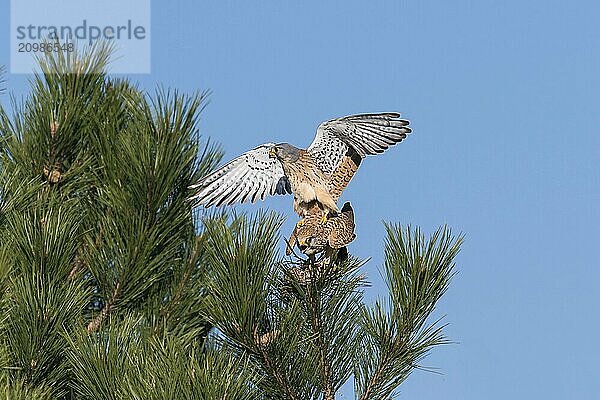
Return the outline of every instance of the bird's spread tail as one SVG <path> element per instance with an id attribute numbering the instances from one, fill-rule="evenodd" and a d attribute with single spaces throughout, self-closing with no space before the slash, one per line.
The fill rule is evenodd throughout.
<path id="1" fill-rule="evenodd" d="M 350 202 L 345 202 L 341 210 L 341 213 L 347 216 L 350 221 L 354 222 L 354 212 Z"/>

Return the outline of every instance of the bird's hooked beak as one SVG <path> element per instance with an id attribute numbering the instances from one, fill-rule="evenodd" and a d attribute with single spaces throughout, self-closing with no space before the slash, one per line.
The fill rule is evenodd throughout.
<path id="1" fill-rule="evenodd" d="M 270 158 L 276 158 L 277 156 L 277 149 L 276 147 L 272 147 L 269 152 L 269 154 L 268 152 Z"/>

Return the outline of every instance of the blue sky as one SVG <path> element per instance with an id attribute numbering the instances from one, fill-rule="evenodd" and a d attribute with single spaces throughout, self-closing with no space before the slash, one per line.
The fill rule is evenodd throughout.
<path id="1" fill-rule="evenodd" d="M 358 238 L 349 249 L 356 255 L 373 259 L 365 268 L 374 285 L 367 294 L 371 299 L 384 292 L 377 270 L 382 258 L 383 219 L 418 225 L 428 232 L 445 223 L 467 236 L 458 261 L 459 273 L 438 309 L 449 324 L 446 334 L 458 344 L 436 349 L 424 364 L 439 368 L 442 375 L 416 371 L 401 388 L 401 399 L 505 399 L 509 398 L 580 399 L 600 398 L 597 339 L 600 271 L 595 250 L 600 233 L 600 175 L 597 170 L 600 157 L 600 51 L 599 6 L 596 2 L 520 1 L 422 1 L 338 2 L 183 2 L 152 2 L 152 74 L 131 76 L 148 90 L 159 84 L 187 91 L 210 89 L 214 92 L 200 122 L 203 133 L 222 143 L 229 158 L 266 141 L 287 141 L 300 147 L 309 144 L 319 121 L 358 112 L 399 111 L 412 122 L 414 134 L 382 156 L 367 159 L 342 199 L 351 201 L 356 209 Z M 277 198 L 259 205 L 289 213 L 291 198 Z M 24 94 L 26 76 L 9 75 L 8 90 Z M 8 64 L 8 46 L 1 46 L 0 64 Z M 0 28 L 0 42 L 8 43 L 8 25 Z M 0 15 L 8 15 L 8 5 L 3 1 Z M 341 398 L 351 398 L 347 390 Z"/>

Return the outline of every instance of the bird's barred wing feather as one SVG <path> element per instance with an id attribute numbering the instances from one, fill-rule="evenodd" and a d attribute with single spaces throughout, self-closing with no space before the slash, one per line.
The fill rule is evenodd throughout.
<path id="1" fill-rule="evenodd" d="M 400 113 L 379 113 L 377 114 L 363 114 L 344 117 L 324 122 L 318 127 L 315 139 L 307 150 L 321 169 L 329 178 L 329 190 L 333 197 L 337 200 L 350 181 L 360 164 L 362 159 L 367 156 L 381 153 L 391 146 L 402 141 L 411 131 L 408 120 L 400 119 Z"/>
<path id="2" fill-rule="evenodd" d="M 323 171 L 329 176 L 333 174 L 350 148 L 354 150 L 362 159 L 367 156 L 381 153 L 391 146 L 402 141 L 411 131 L 408 120 L 400 119 L 400 113 L 379 113 L 377 114 L 361 114 L 344 117 L 324 122 L 319 125 L 315 138 L 307 150 L 313 157 Z"/>
<path id="3" fill-rule="evenodd" d="M 269 151 L 274 144 L 266 143 L 251 150 L 234 159 L 205 177 L 190 187 L 197 190 L 190 199 L 194 202 L 194 206 L 202 205 L 206 207 L 228 205 L 250 201 L 254 202 L 258 199 L 264 199 L 267 195 L 284 194 L 291 193 L 290 183 L 284 173 L 282 165 L 277 159 L 269 157 Z"/>

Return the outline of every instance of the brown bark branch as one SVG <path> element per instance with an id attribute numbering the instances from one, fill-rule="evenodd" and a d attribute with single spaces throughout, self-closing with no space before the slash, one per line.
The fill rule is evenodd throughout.
<path id="1" fill-rule="evenodd" d="M 178 284 L 173 297 L 169 303 L 162 307 L 160 313 L 162 317 L 166 320 L 170 318 L 173 308 L 178 305 L 180 301 L 184 291 L 185 287 L 189 280 L 195 267 L 199 252 L 200 248 L 200 243 L 202 239 L 202 235 L 198 235 L 195 239 L 193 248 L 189 260 L 186 264 L 186 269 L 183 274 L 179 283 Z"/>
<path id="2" fill-rule="evenodd" d="M 107 301 L 105 305 L 98 316 L 88 323 L 87 330 L 89 334 L 98 330 L 104 320 L 108 317 L 114 306 L 115 301 L 120 293 L 121 283 L 117 281 L 117 283 L 110 298 Z"/>
<path id="3" fill-rule="evenodd" d="M 68 276 L 68 280 L 70 280 L 74 279 L 77 274 L 83 269 L 84 269 L 85 265 L 81 259 L 79 255 L 79 251 L 78 249 L 74 257 L 71 270 Z"/>
<path id="4" fill-rule="evenodd" d="M 386 354 L 379 362 L 379 364 L 375 372 L 371 377 L 368 382 L 364 393 L 360 396 L 359 400 L 368 400 L 372 393 L 375 387 L 381 379 L 385 368 L 392 362 L 393 358 L 390 354 Z M 401 337 L 397 337 L 394 341 L 394 346 L 400 346 L 402 342 L 401 341 Z"/>
<path id="5" fill-rule="evenodd" d="M 279 371 L 273 363 L 265 349 L 265 346 L 263 346 L 259 343 L 257 329 L 259 328 L 255 326 L 254 333 L 256 347 L 264 365 L 269 372 L 273 377 L 284 391 L 287 397 L 292 400 L 296 400 L 298 399 L 285 378 Z"/>
<path id="6" fill-rule="evenodd" d="M 335 391 L 333 387 L 332 376 L 332 369 L 331 362 L 327 356 L 327 347 L 324 341 L 323 335 L 322 324 L 320 313 L 320 300 L 318 297 L 318 293 L 315 289 L 310 291 L 311 296 L 308 297 L 311 314 L 311 327 L 316 339 L 316 343 L 319 350 L 319 358 L 322 376 L 323 378 L 323 389 L 324 400 L 335 400 Z M 316 266 L 312 260 L 309 267 L 311 272 L 311 278 L 313 286 L 317 279 L 316 272 Z"/>
<path id="7" fill-rule="evenodd" d="M 376 371 L 373 375 L 369 380 L 366 388 L 364 392 L 360 397 L 359 400 L 368 400 L 374 388 L 379 382 L 384 368 L 387 363 L 387 360 L 382 360 L 379 365 Z"/>

